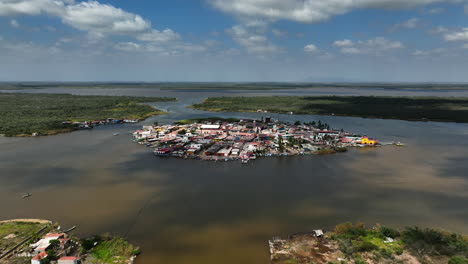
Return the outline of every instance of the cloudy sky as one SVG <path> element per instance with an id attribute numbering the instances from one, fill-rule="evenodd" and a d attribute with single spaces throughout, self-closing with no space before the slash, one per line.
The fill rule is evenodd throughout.
<path id="1" fill-rule="evenodd" d="M 371 81 L 398 82 L 468 82 L 468 0 L 110 0 L 90 1 L 68 0 L 0 0 L 0 81 L 267 81 L 334 82 Z"/>

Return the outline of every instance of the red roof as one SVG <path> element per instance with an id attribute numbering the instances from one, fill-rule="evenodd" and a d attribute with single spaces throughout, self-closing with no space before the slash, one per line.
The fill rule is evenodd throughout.
<path id="1" fill-rule="evenodd" d="M 47 257 L 49 255 L 45 252 L 42 252 L 32 258 L 32 260 L 40 260 Z"/>
<path id="2" fill-rule="evenodd" d="M 65 257 L 61 257 L 59 260 L 59 261 L 62 260 L 78 260 L 78 258 L 73 256 L 63 256 Z"/>
<path id="3" fill-rule="evenodd" d="M 44 237 L 60 237 L 66 235 L 62 233 L 61 234 L 51 233 L 52 234 L 48 234 Z"/>

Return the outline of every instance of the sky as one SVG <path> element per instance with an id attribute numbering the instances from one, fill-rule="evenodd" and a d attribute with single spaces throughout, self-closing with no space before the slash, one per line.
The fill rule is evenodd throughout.
<path id="1" fill-rule="evenodd" d="M 468 82 L 468 0 L 110 0 L 90 1 L 68 0 L 0 0 L 0 81 L 102 81 L 155 82 L 178 81 L 232 82 Z"/>

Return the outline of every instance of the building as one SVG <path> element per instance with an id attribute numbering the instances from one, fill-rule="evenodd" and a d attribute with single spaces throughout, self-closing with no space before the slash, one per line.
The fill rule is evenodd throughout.
<path id="1" fill-rule="evenodd" d="M 43 263 L 43 259 L 47 258 L 47 253 L 43 251 L 44 252 L 42 252 L 35 256 L 31 259 L 31 264 L 41 264 Z"/>
<path id="2" fill-rule="evenodd" d="M 46 235 L 41 239 L 37 242 L 33 244 L 31 244 L 31 248 L 33 248 L 36 254 L 40 254 L 40 253 L 45 251 L 49 248 L 51 244 L 50 241 L 55 240 L 63 239 L 65 236 L 65 234 L 61 233 L 63 234 L 48 234 Z"/>
<path id="3" fill-rule="evenodd" d="M 78 264 L 80 260 L 76 257 L 72 256 L 64 256 L 66 257 L 62 257 L 58 260 L 58 264 Z"/>

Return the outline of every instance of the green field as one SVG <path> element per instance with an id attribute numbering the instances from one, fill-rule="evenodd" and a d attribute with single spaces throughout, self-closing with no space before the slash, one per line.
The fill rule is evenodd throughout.
<path id="1" fill-rule="evenodd" d="M 144 119 L 157 114 L 161 114 L 161 111 L 142 103 L 151 102 L 162 102 L 176 100 L 172 98 L 144 97 L 110 96 L 81 96 L 65 94 L 12 94 L 0 93 L 0 134 L 11 136 L 31 135 L 33 133 L 37 133 L 47 135 L 71 131 L 75 128 L 61 124 L 65 121 L 70 121 L 74 122 L 85 121 L 102 120 L 107 118 L 124 119 Z"/>
<path id="2" fill-rule="evenodd" d="M 468 122 L 468 98 L 413 97 L 385 97 L 363 96 L 270 96 L 268 97 L 223 97 L 209 98 L 201 103 L 190 106 L 196 109 L 209 111 L 238 112 L 255 112 L 259 110 L 277 113 L 284 113 L 325 115 L 350 116 L 373 118 L 396 119 L 404 120 L 425 121 Z"/>

